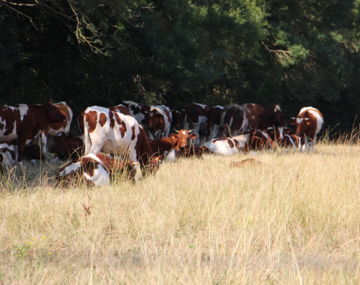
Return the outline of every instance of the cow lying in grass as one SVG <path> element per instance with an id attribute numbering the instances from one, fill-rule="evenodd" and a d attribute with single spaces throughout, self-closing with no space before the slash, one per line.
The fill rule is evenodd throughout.
<path id="1" fill-rule="evenodd" d="M 134 180 L 137 170 L 135 167 L 136 163 L 132 161 L 123 161 L 105 154 L 100 153 L 96 154 L 91 154 L 83 156 L 76 160 L 68 163 L 61 168 L 57 177 L 56 178 L 57 183 L 63 186 L 67 186 L 73 182 L 78 180 L 82 180 L 89 186 L 106 186 L 110 184 L 112 176 L 116 174 L 123 174 L 131 180 Z"/>

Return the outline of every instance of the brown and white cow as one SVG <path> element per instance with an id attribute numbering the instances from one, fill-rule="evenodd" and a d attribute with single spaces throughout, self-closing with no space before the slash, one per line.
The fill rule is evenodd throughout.
<path id="1" fill-rule="evenodd" d="M 84 141 L 85 149 L 84 154 L 87 155 L 91 153 L 95 154 L 100 152 L 111 153 L 127 156 L 131 160 L 139 164 L 145 169 L 147 164 L 152 164 L 153 154 L 148 138 L 142 126 L 138 123 L 134 117 L 121 114 L 108 108 L 96 106 L 92 106 L 87 108 L 84 113 Z M 142 176 L 139 168 L 135 178 L 137 180 Z"/>
<path id="2" fill-rule="evenodd" d="M 69 105 L 65 102 L 60 102 L 56 103 L 52 103 L 60 112 L 60 113 L 64 115 L 65 119 L 61 122 L 55 123 L 50 123 L 49 126 L 48 134 L 51 135 L 56 136 L 62 134 L 68 134 L 70 130 L 71 122 L 72 122 L 73 114 L 72 110 Z"/>
<path id="3" fill-rule="evenodd" d="M 64 166 L 60 168 L 59 173 L 56 179 L 59 184 L 63 186 L 67 186 L 76 179 L 84 179 L 88 186 L 105 186 L 109 185 L 111 180 L 111 176 L 117 173 L 122 173 L 126 171 L 127 174 L 130 179 L 134 179 L 136 172 L 135 163 L 132 161 L 123 161 L 113 157 L 100 153 L 95 154 L 89 154 L 81 157 L 74 161 L 68 163 Z"/>
<path id="4" fill-rule="evenodd" d="M 303 107 L 295 119 L 296 130 L 295 135 L 302 137 L 302 150 L 309 149 L 311 152 L 316 142 L 316 138 L 323 126 L 324 122 L 323 116 L 321 112 L 317 109 L 313 107 Z"/>
<path id="5" fill-rule="evenodd" d="M 207 147 L 209 151 L 215 154 L 224 155 L 231 155 L 240 153 L 244 151 L 245 149 L 246 144 L 248 140 L 248 136 L 247 134 L 245 135 L 241 135 L 233 137 L 225 137 L 221 138 L 213 139 L 205 143 L 204 146 Z"/>
<path id="6" fill-rule="evenodd" d="M 262 106 L 258 104 L 254 104 L 244 104 L 243 106 L 245 111 L 244 124 L 245 125 L 244 129 L 250 130 L 261 129 L 265 129 L 269 127 L 274 127 L 272 126 L 278 127 L 285 126 L 286 122 L 285 117 L 281 109 L 280 105 Z"/>
<path id="7" fill-rule="evenodd" d="M 181 157 L 188 158 L 192 157 L 201 158 L 203 154 L 211 153 L 209 149 L 205 146 L 188 145 L 183 148 L 179 149 L 175 154 L 177 158 Z"/>
<path id="8" fill-rule="evenodd" d="M 196 135 L 192 133 L 192 130 L 181 129 L 175 133 L 170 134 L 169 137 L 162 138 L 154 140 L 150 140 L 150 144 L 155 156 L 160 155 L 167 160 L 171 161 L 177 159 L 176 153 L 192 145 L 193 140 L 196 138 Z"/>
<path id="9" fill-rule="evenodd" d="M 259 129 L 265 129 L 269 127 L 275 126 L 277 127 L 286 125 L 285 117 L 279 105 L 266 106 L 262 106 L 258 104 L 250 104 L 238 105 L 231 105 L 227 106 L 225 111 L 223 115 L 223 123 L 225 132 L 232 135 L 236 135 L 244 133 L 244 132 Z"/>
<path id="10" fill-rule="evenodd" d="M 210 107 L 210 109 L 207 113 L 207 121 L 208 133 L 209 135 L 207 139 L 210 140 L 218 137 L 221 135 L 222 121 L 221 122 L 223 111 L 224 113 L 225 107 L 223 106 L 218 105 Z"/>
<path id="11" fill-rule="evenodd" d="M 169 134 L 172 123 L 172 113 L 170 108 L 164 105 L 151 105 L 150 110 L 147 116 L 146 122 L 146 126 L 150 137 L 152 138 L 156 138 L 167 137 Z"/>
<path id="12" fill-rule="evenodd" d="M 210 109 L 211 108 L 207 105 L 193 102 L 186 107 L 186 110 L 184 124 L 184 129 L 192 129 L 194 134 L 197 136 L 196 141 L 195 139 L 195 144 L 199 144 L 204 140 L 206 140 L 208 128 L 207 130 L 207 114 Z"/>
<path id="13" fill-rule="evenodd" d="M 10 106 L 6 105 L 0 106 L 0 142 L 9 142 L 17 139 L 18 147 L 18 161 L 22 161 L 22 157 L 26 143 L 31 141 L 37 137 L 41 137 L 42 145 L 42 152 L 45 157 L 48 157 L 47 148 L 47 135 L 51 124 L 63 123 L 66 118 L 59 109 L 50 103 L 40 104 L 32 105 L 22 104 L 15 106 Z"/>
<path id="14" fill-rule="evenodd" d="M 13 144 L 1 143 L 0 146 L 0 172 L 1 172 L 5 171 L 3 170 L 10 167 L 16 164 L 17 162 L 17 157 L 18 153 L 17 150 L 17 146 Z"/>

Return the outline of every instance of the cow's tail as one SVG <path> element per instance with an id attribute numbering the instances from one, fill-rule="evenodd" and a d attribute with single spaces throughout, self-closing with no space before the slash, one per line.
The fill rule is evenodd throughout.
<path id="1" fill-rule="evenodd" d="M 83 141 L 84 143 L 84 155 L 85 155 L 89 154 L 92 144 L 89 132 L 89 127 L 86 121 L 87 113 L 84 113 L 83 119 L 84 133 Z"/>

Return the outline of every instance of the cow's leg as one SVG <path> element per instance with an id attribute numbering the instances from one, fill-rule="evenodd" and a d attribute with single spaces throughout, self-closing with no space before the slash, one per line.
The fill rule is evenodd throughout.
<path id="1" fill-rule="evenodd" d="M 134 177 L 135 182 L 137 182 L 142 179 L 142 172 L 135 148 L 132 148 L 134 149 L 130 152 L 129 159 L 133 161 L 134 163 L 135 174 Z"/>
<path id="2" fill-rule="evenodd" d="M 56 157 L 55 156 L 55 155 L 48 152 L 47 147 L 47 137 L 45 133 L 41 132 L 41 152 L 43 156 L 44 156 L 46 160 L 50 160 Z"/>

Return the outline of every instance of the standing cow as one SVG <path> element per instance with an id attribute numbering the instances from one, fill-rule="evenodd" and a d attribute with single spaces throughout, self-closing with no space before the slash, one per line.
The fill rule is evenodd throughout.
<path id="1" fill-rule="evenodd" d="M 0 142 L 9 142 L 17 139 L 18 147 L 18 161 L 21 161 L 26 144 L 34 139 L 34 138 L 41 137 L 42 147 L 42 154 L 47 158 L 49 157 L 47 150 L 47 135 L 52 124 L 63 124 L 66 118 L 57 107 L 50 103 L 43 104 L 36 104 L 32 105 L 22 104 L 15 106 L 10 106 L 6 105 L 0 106 Z"/>
<path id="2" fill-rule="evenodd" d="M 97 106 L 87 107 L 84 113 L 84 142 L 85 148 L 84 155 L 91 153 L 95 154 L 101 151 L 108 153 L 113 153 L 127 156 L 135 163 L 139 163 L 143 168 L 152 163 L 153 157 L 153 153 L 147 136 L 142 126 L 131 116 L 124 115 L 119 112 L 106 108 Z M 137 171 L 135 180 L 138 180 L 141 176 L 139 165 L 136 165 Z"/>
<path id="3" fill-rule="evenodd" d="M 303 107 L 300 111 L 296 118 L 294 118 L 294 122 L 296 127 L 295 135 L 302 137 L 302 150 L 309 149 L 311 152 L 316 142 L 316 138 L 323 126 L 324 122 L 323 116 L 321 112 L 317 109 L 313 107 Z"/>

